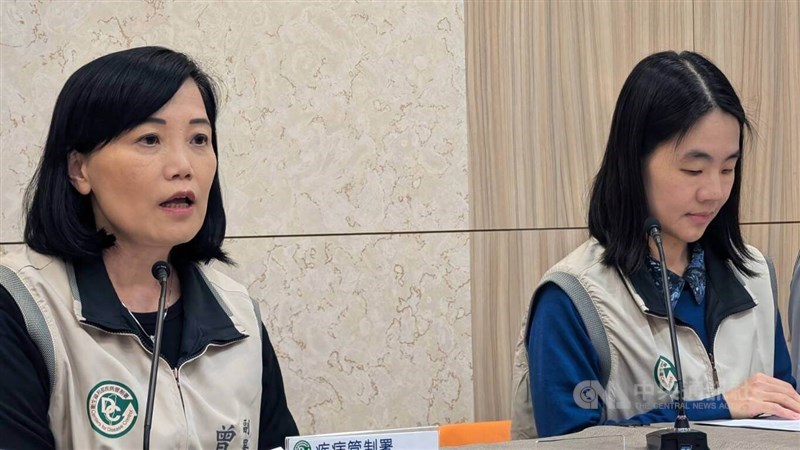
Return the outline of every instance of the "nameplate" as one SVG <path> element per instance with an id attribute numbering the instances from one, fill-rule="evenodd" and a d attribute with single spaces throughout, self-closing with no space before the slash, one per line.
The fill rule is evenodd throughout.
<path id="1" fill-rule="evenodd" d="M 284 450 L 437 450 L 439 442 L 438 426 L 382 430 L 377 430 L 303 436 L 286 438 Z"/>

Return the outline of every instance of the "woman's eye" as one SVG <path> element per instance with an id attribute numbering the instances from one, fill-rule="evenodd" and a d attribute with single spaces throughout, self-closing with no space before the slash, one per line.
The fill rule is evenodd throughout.
<path id="1" fill-rule="evenodd" d="M 154 135 L 146 135 L 139 139 L 139 142 L 147 146 L 154 146 L 158 144 L 159 140 L 158 136 Z"/>
<path id="2" fill-rule="evenodd" d="M 730 174 L 734 172 L 734 170 L 732 169 L 724 169 L 723 168 L 722 173 L 728 175 L 726 174 Z"/>
<path id="3" fill-rule="evenodd" d="M 700 175 L 702 172 L 702 170 L 693 170 L 683 169 L 682 171 L 688 174 L 693 176 Z"/>
<path id="4" fill-rule="evenodd" d="M 203 134 L 198 134 L 200 135 L 196 135 L 192 140 L 192 143 L 196 145 L 206 145 L 208 142 L 208 136 L 207 136 Z"/>

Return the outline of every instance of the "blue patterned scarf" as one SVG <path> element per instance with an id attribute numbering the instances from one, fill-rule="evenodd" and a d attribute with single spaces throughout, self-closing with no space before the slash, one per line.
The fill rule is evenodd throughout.
<path id="1" fill-rule="evenodd" d="M 690 261 L 682 277 L 668 270 L 668 278 L 671 306 L 674 311 L 678 300 L 687 282 L 693 293 L 696 304 L 702 304 L 705 298 L 706 282 L 707 279 L 705 267 L 704 252 L 702 248 L 699 244 L 693 245 Z M 648 255 L 646 263 L 651 274 L 655 282 L 656 287 L 660 292 L 662 288 L 662 280 L 660 266 L 658 261 Z"/>

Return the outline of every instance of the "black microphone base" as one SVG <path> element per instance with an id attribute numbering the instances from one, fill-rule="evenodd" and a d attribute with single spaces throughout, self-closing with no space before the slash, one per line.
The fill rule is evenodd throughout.
<path id="1" fill-rule="evenodd" d="M 698 430 L 691 429 L 681 430 L 674 428 L 665 428 L 647 434 L 647 446 L 648 450 L 708 450 L 707 439 L 706 433 Z"/>

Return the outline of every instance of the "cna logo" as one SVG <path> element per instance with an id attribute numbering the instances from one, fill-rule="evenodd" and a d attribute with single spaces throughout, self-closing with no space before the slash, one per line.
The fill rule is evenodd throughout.
<path id="1" fill-rule="evenodd" d="M 605 395 L 604 389 L 599 381 L 593 380 L 584 380 L 576 385 L 573 391 L 573 399 L 578 406 L 584 409 L 596 409 L 600 406 L 600 402 Z"/>
<path id="2" fill-rule="evenodd" d="M 657 385 L 666 393 L 671 394 L 677 388 L 677 371 L 673 363 L 662 354 L 657 360 L 654 367 L 654 379 Z"/>
<path id="3" fill-rule="evenodd" d="M 138 400 L 129 387 L 119 382 L 107 380 L 99 383 L 91 389 L 87 397 L 87 413 L 93 429 L 104 437 L 117 438 L 122 436 L 132 429 L 138 416 Z"/>

